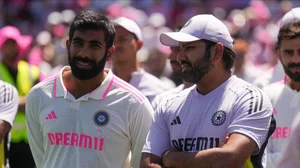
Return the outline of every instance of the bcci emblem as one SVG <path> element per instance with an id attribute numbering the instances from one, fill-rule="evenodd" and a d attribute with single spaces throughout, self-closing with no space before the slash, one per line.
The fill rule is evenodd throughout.
<path id="1" fill-rule="evenodd" d="M 225 121 L 226 119 L 226 115 L 225 111 L 221 110 L 218 111 L 214 113 L 216 114 L 213 115 L 211 120 L 213 125 L 218 126 L 222 125 Z"/>
<path id="2" fill-rule="evenodd" d="M 100 127 L 102 127 L 108 124 L 110 120 L 110 116 L 109 115 L 106 111 L 102 110 L 100 110 L 96 112 L 93 117 L 93 120 L 95 124 L 96 125 Z"/>

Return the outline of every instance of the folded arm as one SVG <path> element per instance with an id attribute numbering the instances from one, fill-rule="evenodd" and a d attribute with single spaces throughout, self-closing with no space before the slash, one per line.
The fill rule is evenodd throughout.
<path id="1" fill-rule="evenodd" d="M 162 163 L 162 165 L 166 167 L 179 168 L 189 167 L 190 168 L 203 168 L 214 167 L 227 168 L 225 167 L 232 168 L 240 168 L 245 163 L 249 156 L 254 152 L 257 147 L 256 143 L 250 138 L 244 135 L 236 133 L 233 133 L 229 138 L 227 143 L 222 146 L 224 147 L 218 148 L 214 148 L 198 152 L 184 152 L 178 151 L 174 148 L 171 148 L 166 151 L 161 158 L 152 154 L 147 153 L 143 153 L 141 163 L 141 167 L 150 168 L 159 168 L 163 167 L 158 165 Z"/>

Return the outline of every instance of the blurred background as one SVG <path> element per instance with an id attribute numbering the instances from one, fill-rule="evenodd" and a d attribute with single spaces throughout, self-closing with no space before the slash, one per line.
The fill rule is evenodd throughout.
<path id="1" fill-rule="evenodd" d="M 22 54 L 21 58 L 27 61 L 31 64 L 38 65 L 41 72 L 41 80 L 57 72 L 61 66 L 68 64 L 65 43 L 67 36 L 69 25 L 76 14 L 82 10 L 92 10 L 107 14 L 112 19 L 120 16 L 124 16 L 134 20 L 139 24 L 142 29 L 144 40 L 144 47 L 138 52 L 138 60 L 143 63 L 145 70 L 157 76 L 162 76 L 169 77 L 172 71 L 167 58 L 170 53 L 170 49 L 160 44 L 158 39 L 160 32 L 173 31 L 178 27 L 181 26 L 191 17 L 198 14 L 211 13 L 223 21 L 227 26 L 236 41 L 235 51 L 237 55 L 235 71 L 238 76 L 238 65 L 246 65 L 259 74 L 266 71 L 277 64 L 277 58 L 275 52 L 278 24 L 282 16 L 292 8 L 300 6 L 300 0 L 194 0 L 87 0 L 0 0 L 0 28 L 9 25 L 14 26 L 18 28 L 22 36 L 26 36 L 29 41 Z M 253 81 L 256 76 L 248 80 Z"/>

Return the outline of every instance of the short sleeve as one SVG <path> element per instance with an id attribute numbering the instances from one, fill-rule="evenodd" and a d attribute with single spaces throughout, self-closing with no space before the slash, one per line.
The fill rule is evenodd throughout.
<path id="1" fill-rule="evenodd" d="M 230 125 L 228 129 L 229 133 L 239 133 L 248 136 L 256 142 L 258 148 L 254 154 L 257 154 L 260 150 L 261 147 L 267 139 L 272 117 L 273 109 L 271 103 L 269 99 L 263 92 L 263 91 L 258 88 L 253 86 L 248 86 L 250 87 L 245 88 L 245 93 L 241 94 L 237 101 L 236 105 L 233 107 L 234 115 L 232 119 L 232 123 Z"/>
<path id="2" fill-rule="evenodd" d="M 157 107 L 157 108 L 154 114 L 154 115 L 150 129 L 149 133 L 148 133 L 146 141 L 144 146 L 142 152 L 146 153 L 150 153 L 155 155 L 161 157 L 162 153 L 166 150 L 171 147 L 170 140 L 170 135 L 168 127 L 168 125 L 165 118 L 166 118 L 164 111 L 165 111 L 164 106 L 164 102 Z"/>
<path id="3" fill-rule="evenodd" d="M 0 90 L 0 95 L 1 93 L 0 100 L 0 119 L 5 121 L 9 123 L 12 127 L 16 115 L 17 113 L 19 101 L 17 89 L 12 85 L 4 82 L 0 82 L 2 83 Z"/>

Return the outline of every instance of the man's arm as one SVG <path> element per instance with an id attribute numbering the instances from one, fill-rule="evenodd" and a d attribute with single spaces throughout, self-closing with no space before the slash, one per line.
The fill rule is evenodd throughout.
<path id="1" fill-rule="evenodd" d="M 140 164 L 140 168 L 164 168 L 164 166 L 162 164 L 162 159 L 159 157 L 153 154 L 149 153 L 142 153 L 141 163 Z"/>
<path id="2" fill-rule="evenodd" d="M 205 168 L 214 167 L 227 168 L 225 167 L 232 168 L 240 168 L 246 161 L 250 155 L 254 152 L 257 147 L 256 143 L 250 138 L 244 135 L 236 133 L 233 133 L 229 138 L 227 143 L 223 147 L 219 148 L 214 148 L 198 152 L 180 152 L 173 149 L 166 151 L 163 155 L 163 165 L 167 167 L 182 168 L 186 167 L 193 168 Z"/>
<path id="3" fill-rule="evenodd" d="M 6 135 L 9 131 L 11 127 L 11 125 L 7 122 L 3 120 L 0 120 L 0 143 L 2 140 Z"/>

